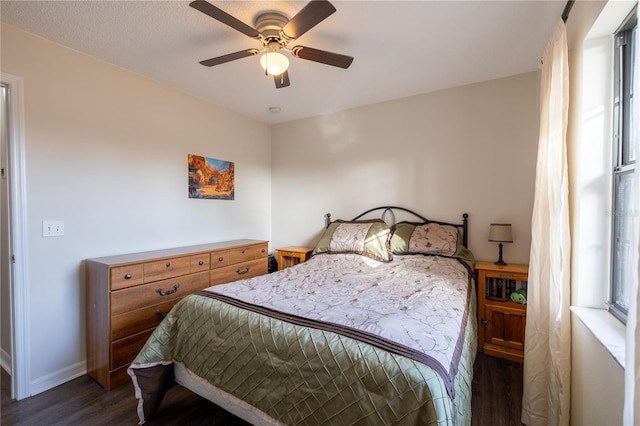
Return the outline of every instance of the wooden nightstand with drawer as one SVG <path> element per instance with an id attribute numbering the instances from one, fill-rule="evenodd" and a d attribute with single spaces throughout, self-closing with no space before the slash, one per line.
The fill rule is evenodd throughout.
<path id="1" fill-rule="evenodd" d="M 302 263 L 309 259 L 313 250 L 313 247 L 298 247 L 291 246 L 277 249 L 278 257 L 278 270 L 282 270 L 288 267 L 294 266 L 299 263 Z"/>
<path id="2" fill-rule="evenodd" d="M 264 241 L 248 240 L 232 241 L 98 258 L 86 260 L 87 373 L 105 388 L 109 390 L 126 383 L 130 380 L 126 370 L 155 328 L 177 302 L 185 296 L 216 284 L 226 283 L 267 273 L 268 243 Z"/>

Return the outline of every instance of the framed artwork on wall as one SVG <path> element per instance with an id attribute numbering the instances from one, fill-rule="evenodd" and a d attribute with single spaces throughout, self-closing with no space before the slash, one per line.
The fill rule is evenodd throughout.
<path id="1" fill-rule="evenodd" d="M 234 200 L 234 163 L 227 161 L 190 154 L 188 156 L 188 190 L 189 198 L 230 200 Z"/>

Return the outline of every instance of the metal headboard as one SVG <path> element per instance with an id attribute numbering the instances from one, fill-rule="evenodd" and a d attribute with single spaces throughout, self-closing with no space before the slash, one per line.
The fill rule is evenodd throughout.
<path id="1" fill-rule="evenodd" d="M 460 224 L 445 222 L 430 220 L 411 210 L 403 207 L 393 206 L 382 206 L 380 207 L 373 208 L 364 212 L 352 219 L 353 221 L 360 219 L 368 214 L 378 210 L 382 210 L 381 217 L 384 221 L 387 214 L 391 216 L 392 222 L 386 222 L 393 226 L 397 223 L 396 222 L 394 210 L 406 212 L 420 219 L 421 223 L 434 223 L 454 226 L 462 230 L 463 243 L 464 247 L 468 247 L 468 219 L 469 215 L 466 213 L 462 214 L 462 223 Z M 328 227 L 331 223 L 331 214 L 327 213 L 325 216 L 325 226 Z"/>

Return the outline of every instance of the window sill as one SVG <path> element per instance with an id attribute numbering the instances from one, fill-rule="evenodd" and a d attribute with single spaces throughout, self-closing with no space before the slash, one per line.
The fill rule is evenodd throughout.
<path id="1" fill-rule="evenodd" d="M 618 320 L 606 310 L 602 309 L 580 307 L 572 306 L 571 310 L 593 334 L 623 369 L 625 364 L 625 336 L 626 332 L 624 324 Z"/>

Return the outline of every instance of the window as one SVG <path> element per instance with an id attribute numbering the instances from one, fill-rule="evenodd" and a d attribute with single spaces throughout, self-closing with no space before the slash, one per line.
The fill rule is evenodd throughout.
<path id="1" fill-rule="evenodd" d="M 635 51 L 637 27 L 635 8 L 615 36 L 614 87 L 614 129 L 613 158 L 612 247 L 612 268 L 610 311 L 625 323 L 629 305 L 629 285 L 626 273 L 631 267 L 630 263 L 632 226 L 631 215 L 632 203 L 631 199 L 636 160 L 635 143 L 637 123 L 634 123 L 633 105 L 634 85 Z"/>

